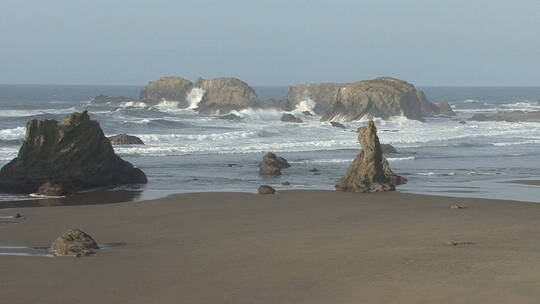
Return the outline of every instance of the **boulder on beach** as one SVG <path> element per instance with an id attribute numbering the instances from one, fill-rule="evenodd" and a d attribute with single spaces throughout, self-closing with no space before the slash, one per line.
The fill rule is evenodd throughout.
<path id="1" fill-rule="evenodd" d="M 395 154 L 400 153 L 390 144 L 381 144 L 382 153 L 385 154 Z"/>
<path id="2" fill-rule="evenodd" d="M 302 122 L 304 121 L 300 118 L 295 116 L 296 115 L 290 114 L 283 114 L 280 120 L 283 122 L 304 123 Z"/>
<path id="3" fill-rule="evenodd" d="M 439 103 L 439 114 L 449 116 L 456 116 L 456 114 L 451 107 L 447 101 L 444 101 Z"/>
<path id="4" fill-rule="evenodd" d="M 52 242 L 50 249 L 54 256 L 78 257 L 87 256 L 95 253 L 99 248 L 99 247 L 95 240 L 89 235 L 78 228 L 74 228 L 69 230 L 65 232 L 60 236 Z"/>
<path id="5" fill-rule="evenodd" d="M 187 99 L 187 94 L 191 91 L 193 84 L 190 80 L 180 77 L 162 77 L 158 80 L 149 82 L 146 86 L 142 88 L 139 95 L 140 100 L 150 105 L 154 105 L 164 100 L 178 102 L 178 106 L 181 108 L 185 108 L 189 106 Z"/>
<path id="6" fill-rule="evenodd" d="M 390 177 L 386 175 L 391 171 L 387 163 L 382 154 L 382 149 L 376 132 L 376 128 L 374 123 L 371 119 L 366 126 L 361 128 L 358 134 L 358 139 L 362 148 L 360 152 L 347 169 L 346 174 L 335 185 L 337 191 L 364 192 L 368 192 L 391 191 L 395 190 L 395 184 L 392 183 L 392 180 L 397 181 L 397 177 Z"/>
<path id="7" fill-rule="evenodd" d="M 330 124 L 334 127 L 336 127 L 342 129 L 346 129 L 346 127 L 342 124 L 338 122 L 331 121 Z"/>
<path id="8" fill-rule="evenodd" d="M 371 80 L 348 83 L 305 83 L 290 87 L 283 103 L 284 110 L 291 111 L 307 100 L 315 104 L 314 110 L 316 114 L 322 115 L 322 121 L 351 121 L 360 119 L 364 117 L 378 117 L 386 119 L 392 116 L 404 116 L 408 118 L 422 121 L 424 116 L 438 114 L 438 106 L 428 101 L 423 91 L 417 91 L 413 85 L 398 79 L 387 77 L 382 77 Z"/>
<path id="9" fill-rule="evenodd" d="M 139 138 L 138 137 L 126 134 L 119 134 L 112 136 L 108 137 L 108 138 L 112 145 L 144 145 L 144 142 Z"/>
<path id="10" fill-rule="evenodd" d="M 113 96 L 113 97 L 101 94 L 93 98 L 90 102 L 94 104 L 114 103 L 117 104 L 119 103 L 130 102 L 134 101 L 134 99 L 129 97 L 121 96 Z"/>
<path id="11" fill-rule="evenodd" d="M 100 187 L 109 187 L 126 184 L 138 184 L 147 182 L 147 177 L 142 171 L 116 155 L 110 142 L 104 135 L 99 123 L 90 119 L 89 114 L 85 111 L 80 113 L 76 112 L 68 115 L 61 121 L 49 119 L 37 119 L 29 121 L 26 128 L 26 135 L 17 157 L 4 166 L 0 171 L 0 191 L 15 193 L 35 193 L 39 187 L 46 183 L 62 185 L 64 192 L 68 193 Z"/>
<path id="12" fill-rule="evenodd" d="M 285 158 L 279 157 L 275 154 L 270 152 L 263 156 L 263 160 L 259 165 L 259 174 L 262 176 L 268 176 L 273 177 L 281 175 L 281 169 L 288 168 L 291 166 Z"/>
<path id="13" fill-rule="evenodd" d="M 262 185 L 258 187 L 258 193 L 261 194 L 273 194 L 275 193 L 275 189 L 272 187 L 268 185 Z"/>
<path id="14" fill-rule="evenodd" d="M 205 93 L 204 94 L 198 105 L 198 112 L 204 114 L 226 114 L 232 111 L 237 111 L 257 106 L 258 102 L 258 97 L 254 90 L 246 83 L 236 78 L 228 77 L 221 77 L 208 80 L 202 78 L 198 78 L 193 86 L 203 89 Z"/>
<path id="15" fill-rule="evenodd" d="M 48 182 L 46 182 L 39 187 L 37 192 L 39 195 L 52 196 L 62 196 L 66 194 L 65 190 L 64 192 L 64 187 L 60 184 L 55 184 Z"/>

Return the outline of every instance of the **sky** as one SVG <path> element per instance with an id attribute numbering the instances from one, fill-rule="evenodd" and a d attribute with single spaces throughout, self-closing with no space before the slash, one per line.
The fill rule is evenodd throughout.
<path id="1" fill-rule="evenodd" d="M 194 1 L 182 0 L 91 0 L 0 0 L 0 84 L 64 84 L 141 85 L 160 76 L 180 76 L 190 79 L 228 76 L 240 78 L 252 85 L 291 85 L 302 82 L 348 82 L 384 76 L 396 77 L 420 86 L 540 86 L 540 0 L 451 0 L 379 0 L 373 1 L 355 0 L 198 0 Z"/>

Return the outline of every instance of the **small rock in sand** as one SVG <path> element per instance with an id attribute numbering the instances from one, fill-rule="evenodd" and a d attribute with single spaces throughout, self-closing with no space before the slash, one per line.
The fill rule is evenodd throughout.
<path id="1" fill-rule="evenodd" d="M 67 231 L 56 239 L 51 245 L 51 252 L 56 256 L 65 256 L 76 257 L 87 256 L 95 253 L 95 250 L 99 249 L 99 248 L 95 240 L 89 235 L 78 228 L 74 228 Z"/>
<path id="2" fill-rule="evenodd" d="M 261 185 L 260 187 L 259 185 L 258 192 L 260 194 L 273 194 L 275 193 L 275 189 L 268 185 Z"/>
<path id="3" fill-rule="evenodd" d="M 286 181 L 284 182 L 283 182 L 280 184 L 286 186 L 290 185 L 290 182 Z"/>
<path id="4" fill-rule="evenodd" d="M 466 241 L 450 241 L 446 243 L 448 244 L 447 245 L 455 247 L 471 245 L 472 245 L 476 244 L 474 242 Z"/>
<path id="5" fill-rule="evenodd" d="M 13 217 L 16 218 L 22 218 L 23 216 L 19 213 L 18 213 Z"/>
<path id="6" fill-rule="evenodd" d="M 449 207 L 451 208 L 449 209 L 463 209 L 467 207 L 460 205 L 453 205 Z"/>
<path id="7" fill-rule="evenodd" d="M 62 196 L 66 194 L 64 190 L 64 188 L 61 184 L 55 183 L 46 182 L 39 187 L 37 193 L 41 195 L 52 196 Z"/>

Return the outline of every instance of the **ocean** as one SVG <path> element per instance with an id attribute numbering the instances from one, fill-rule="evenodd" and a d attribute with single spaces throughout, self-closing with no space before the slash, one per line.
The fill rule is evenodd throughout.
<path id="1" fill-rule="evenodd" d="M 116 153 L 143 170 L 150 180 L 137 199 L 151 199 L 174 193 L 220 191 L 256 192 L 258 185 L 269 184 L 279 190 L 292 189 L 334 189 L 334 184 L 360 149 L 354 131 L 366 121 L 347 122 L 344 130 L 333 127 L 327 122 L 319 122 L 320 117 L 303 116 L 299 108 L 296 112 L 305 122 L 301 124 L 280 122 L 281 112 L 274 110 L 246 110 L 236 113 L 244 119 L 240 121 L 223 120 L 212 116 L 200 116 L 191 109 L 177 109 L 175 102 L 164 102 L 152 107 L 140 102 L 117 105 L 95 105 L 88 102 L 98 94 L 138 97 L 139 86 L 0 85 L 0 167 L 16 156 L 25 132 L 25 123 L 31 119 L 44 118 L 62 119 L 66 114 L 87 109 L 93 119 L 100 123 L 106 135 L 126 133 L 140 137 L 147 145 L 140 146 L 115 147 Z M 381 142 L 393 145 L 401 153 L 386 155 L 393 171 L 408 178 L 408 184 L 399 186 L 398 190 L 404 192 L 458 197 L 473 197 L 540 202 L 540 187 L 509 183 L 512 179 L 540 179 L 540 122 L 479 122 L 467 121 L 473 114 L 503 111 L 537 111 L 540 97 L 540 87 L 420 87 L 432 102 L 448 101 L 456 113 L 456 117 L 428 117 L 425 123 L 398 117 L 385 121 L 377 119 L 376 124 Z M 258 164 L 265 152 L 273 152 L 288 159 L 293 167 L 283 170 L 283 176 L 276 178 L 263 178 L 258 176 Z M 270 98 L 281 99 L 288 87 L 253 87 L 262 100 Z M 0 201 L 28 199 L 26 195 L 0 194 Z M 317 168 L 321 175 L 312 175 L 311 168 Z M 285 181 L 291 182 L 289 187 L 280 184 Z"/>

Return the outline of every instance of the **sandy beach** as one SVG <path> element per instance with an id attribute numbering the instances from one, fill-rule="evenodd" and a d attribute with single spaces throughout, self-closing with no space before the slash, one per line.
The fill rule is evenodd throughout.
<path id="1" fill-rule="evenodd" d="M 79 227 L 90 234 L 100 243 L 126 242 L 125 246 L 101 251 L 87 258 L 59 258 L 0 256 L 0 272 L 4 277 L 0 284 L 0 295 L 11 303 L 349 303 L 537 303 L 540 296 L 540 244 L 537 240 L 540 230 L 540 205 L 507 201 L 437 197 L 406 194 L 397 192 L 366 194 L 342 193 L 330 191 L 285 191 L 275 195 L 260 195 L 241 193 L 215 193 L 183 194 L 153 201 L 99 205 L 0 209 L 0 216 L 22 213 L 26 219 L 3 219 L 0 225 L 0 245 L 46 246 L 67 228 Z M 461 205 L 464 209 L 451 209 L 451 205 Z"/>

